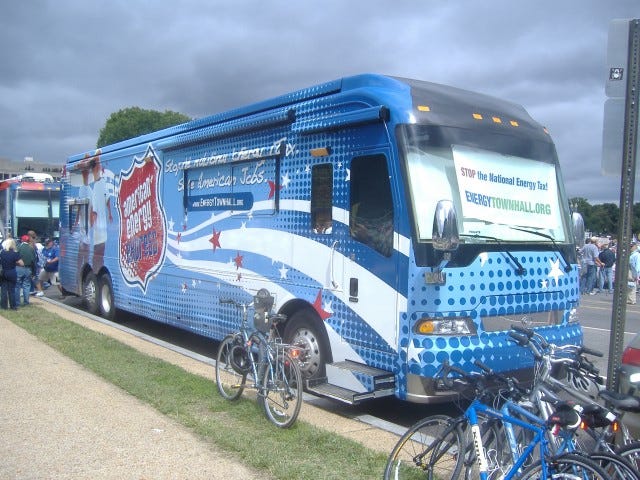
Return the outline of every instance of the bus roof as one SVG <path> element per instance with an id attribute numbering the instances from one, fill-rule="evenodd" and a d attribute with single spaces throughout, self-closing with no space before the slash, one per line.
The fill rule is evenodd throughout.
<path id="1" fill-rule="evenodd" d="M 420 122 L 459 125 L 463 114 L 465 119 L 473 118 L 470 112 L 479 109 L 496 114 L 507 115 L 511 121 L 523 126 L 528 125 L 541 132 L 543 128 L 536 123 L 520 105 L 493 97 L 449 86 L 417 80 L 373 74 L 362 74 L 343 78 L 299 90 L 246 106 L 215 114 L 161 130 L 143 135 L 100 148 L 102 154 L 159 140 L 248 116 L 331 95 L 360 91 L 384 104 L 394 100 L 398 94 L 410 95 L 413 101 L 413 108 L 407 108 L 404 121 L 409 121 L 409 115 L 417 110 L 420 115 Z M 97 149 L 68 157 L 71 163 L 96 154 Z M 419 107 L 426 106 L 428 115 Z"/>

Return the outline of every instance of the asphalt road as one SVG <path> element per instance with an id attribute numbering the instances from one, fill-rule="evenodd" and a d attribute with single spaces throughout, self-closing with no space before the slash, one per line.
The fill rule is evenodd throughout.
<path id="1" fill-rule="evenodd" d="M 582 295 L 578 310 L 578 318 L 583 327 L 585 345 L 604 353 L 604 357 L 594 359 L 602 374 L 606 376 L 609 357 L 609 351 L 612 327 L 613 307 L 613 295 L 606 293 L 600 293 L 595 295 Z M 631 340 L 634 335 L 640 331 L 640 302 L 636 305 L 626 305 L 625 325 L 623 338 L 625 346 Z"/>

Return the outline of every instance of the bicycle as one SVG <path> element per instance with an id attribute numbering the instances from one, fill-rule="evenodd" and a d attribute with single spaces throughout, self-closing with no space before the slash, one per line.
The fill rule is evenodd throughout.
<path id="1" fill-rule="evenodd" d="M 384 473 L 384 479 L 419 478 L 458 478 L 464 466 L 467 479 L 473 474 L 472 464 L 477 464 L 477 476 L 482 480 L 499 477 L 508 480 L 514 478 L 530 479 L 537 478 L 564 478 L 603 479 L 608 477 L 601 467 L 581 455 L 573 453 L 553 455 L 547 437 L 548 423 L 515 404 L 509 406 L 512 410 L 523 416 L 526 420 L 497 409 L 483 402 L 488 395 L 486 385 L 488 375 L 472 375 L 445 362 L 442 371 L 443 380 L 449 389 L 453 387 L 453 380 L 447 376 L 454 371 L 463 383 L 473 386 L 476 396 L 462 415 L 456 418 L 441 416 L 427 417 L 408 430 L 400 439 L 390 454 Z M 481 428 L 480 423 L 488 420 L 496 420 L 502 424 L 511 424 L 529 432 L 531 440 L 518 451 L 511 445 L 507 448 L 491 446 L 491 457 L 485 447 L 486 432 L 493 432 L 494 440 L 507 444 L 500 428 L 493 429 Z M 575 421 L 575 417 L 559 416 L 554 420 L 564 426 Z M 470 445 L 466 440 L 465 431 L 469 428 L 473 439 Z M 536 448 L 540 451 L 537 460 L 530 461 Z M 531 463 L 525 467 L 525 461 Z"/>
<path id="2" fill-rule="evenodd" d="M 241 303 L 231 299 L 219 299 L 220 304 L 230 304 L 243 311 L 239 330 L 225 337 L 221 342 L 218 350 L 215 369 L 217 386 L 219 392 L 223 398 L 233 401 L 239 398 L 246 387 L 256 389 L 259 403 L 262 407 L 267 418 L 279 428 L 288 428 L 295 423 L 301 408 L 303 387 L 300 369 L 296 359 L 300 352 L 296 347 L 282 343 L 277 333 L 276 325 L 287 319 L 284 315 L 271 313 L 275 298 L 265 289 L 260 289 L 251 303 Z M 252 306 L 254 310 L 252 329 L 248 322 L 248 311 Z"/>
<path id="3" fill-rule="evenodd" d="M 624 411 L 637 411 L 639 399 L 635 397 L 608 391 L 601 387 L 603 383 L 596 368 L 583 354 L 602 356 L 600 352 L 595 351 L 583 346 L 570 345 L 558 346 L 549 343 L 542 337 L 530 329 L 518 326 L 512 326 L 513 331 L 509 333 L 511 339 L 532 352 L 536 361 L 536 379 L 529 395 L 529 399 L 536 408 L 536 413 L 545 419 L 549 418 L 560 399 L 555 391 L 563 392 L 578 402 L 574 407 L 581 417 L 581 430 L 587 432 L 590 442 L 584 442 L 572 432 L 562 432 L 550 438 L 551 445 L 559 452 L 580 448 L 588 452 L 591 458 L 602 466 L 613 479 L 637 479 L 639 475 L 633 470 L 634 464 L 637 471 L 637 454 L 640 444 L 630 434 L 628 429 L 621 421 Z M 555 378 L 552 374 L 554 365 L 560 365 L 568 371 L 570 381 L 566 383 Z M 595 386 L 598 397 L 605 402 L 606 407 L 601 405 L 585 393 L 589 384 Z M 621 445 L 616 448 L 616 440 L 621 441 Z"/>

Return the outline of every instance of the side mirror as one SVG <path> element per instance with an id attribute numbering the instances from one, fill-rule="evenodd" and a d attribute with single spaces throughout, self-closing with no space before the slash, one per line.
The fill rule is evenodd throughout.
<path id="1" fill-rule="evenodd" d="M 437 204 L 434 216 L 432 239 L 434 249 L 441 251 L 453 251 L 457 249 L 459 244 L 459 234 L 457 220 L 457 214 L 452 201 L 448 200 L 440 200 Z"/>
<path id="2" fill-rule="evenodd" d="M 581 214 L 577 212 L 573 212 L 572 215 L 573 230 L 574 238 L 575 245 L 580 248 L 584 246 L 585 234 L 585 229 L 584 222 L 583 218 Z"/>

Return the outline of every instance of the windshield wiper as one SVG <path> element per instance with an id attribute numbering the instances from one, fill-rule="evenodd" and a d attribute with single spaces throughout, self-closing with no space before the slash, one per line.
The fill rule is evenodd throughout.
<path id="1" fill-rule="evenodd" d="M 551 241 L 555 250 L 557 255 L 561 258 L 565 264 L 564 270 L 568 273 L 572 270 L 571 265 L 565 257 L 561 249 L 560 249 L 552 236 L 539 231 L 518 227 L 510 226 L 510 228 L 516 230 L 535 235 L 545 238 Z"/>
<path id="2" fill-rule="evenodd" d="M 517 275 L 522 276 L 526 273 L 526 270 L 513 254 L 507 249 L 503 250 L 508 256 L 511 260 L 515 266 L 515 271 Z M 477 234 L 460 234 L 461 237 L 469 237 L 474 238 L 491 240 L 502 246 L 503 244 L 502 240 L 496 237 L 489 236 Z"/>

